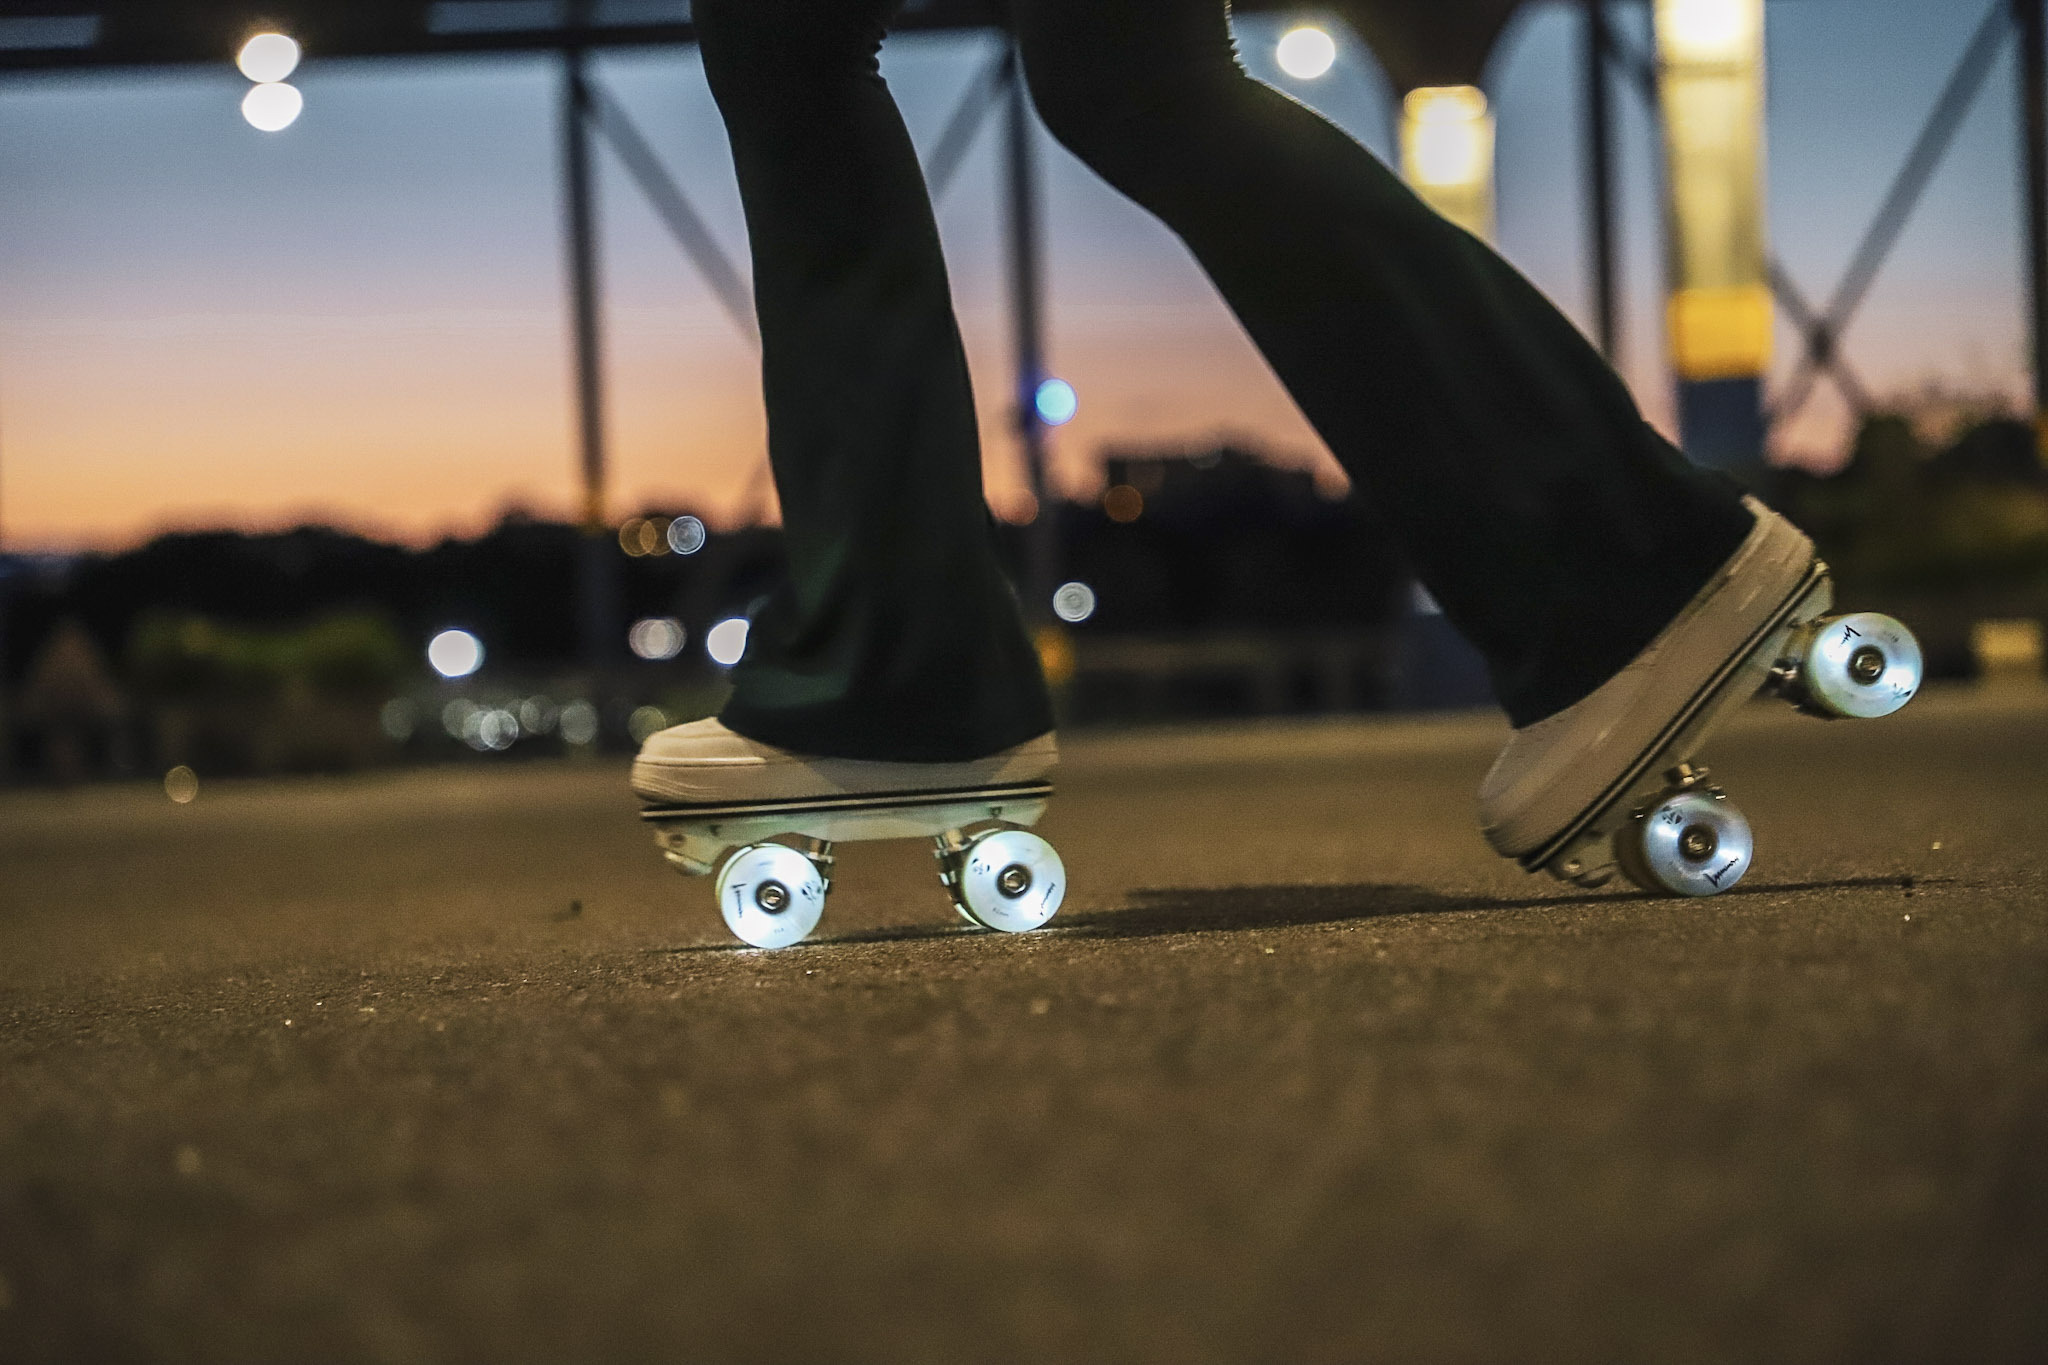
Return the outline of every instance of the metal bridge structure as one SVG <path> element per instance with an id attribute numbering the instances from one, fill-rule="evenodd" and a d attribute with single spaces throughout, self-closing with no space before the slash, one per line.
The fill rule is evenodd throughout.
<path id="1" fill-rule="evenodd" d="M 1840 343 L 2007 43 L 2019 46 L 2016 110 L 2021 133 L 2027 323 L 2036 414 L 2048 408 L 2048 56 L 2044 56 L 2044 0 L 1954 0 L 1985 7 L 1974 35 L 1920 129 L 1841 278 L 1824 292 L 1796 279 L 1772 257 L 1761 233 L 1760 186 L 1749 186 L 1755 240 L 1728 249 L 1753 279 L 1687 279 L 1699 241 L 1689 239 L 1686 154 L 1669 115 L 1693 78 L 1729 119 L 1761 119 L 1761 0 L 1321 0 L 1312 13 L 1286 0 L 1234 0 L 1235 12 L 1340 19 L 1372 50 L 1412 120 L 1434 117 L 1428 96 L 1479 89 L 1498 36 L 1522 6 L 1563 4 L 1580 12 L 1585 236 L 1592 338 L 1611 356 L 1618 342 L 1617 101 L 1639 97 L 1660 131 L 1670 334 L 1683 443 L 1694 458 L 1736 470 L 1760 468 L 1769 424 L 1794 417 L 1822 382 L 1833 383 L 1855 415 L 1868 414 L 1873 400 Z M 592 69 L 598 50 L 693 43 L 689 0 L 0 0 L 0 72 L 132 69 L 230 63 L 250 35 L 273 30 L 294 38 L 312 59 L 558 53 L 559 164 L 586 560 L 581 616 L 587 659 L 595 665 L 617 645 L 609 595 L 602 264 L 592 185 L 600 145 L 627 171 L 741 333 L 752 338 L 755 322 L 743 277 L 648 140 Z M 1008 44 L 968 80 L 926 161 L 933 199 L 945 197 L 970 149 L 991 121 L 1000 122 L 1001 206 L 1010 290 L 1014 421 L 1019 452 L 1038 506 L 1048 508 L 1046 424 L 1034 399 L 1045 374 L 1041 196 L 1029 105 Z M 1455 197 L 1474 186 L 1431 182 L 1427 158 L 1411 163 L 1404 128 L 1403 171 L 1444 212 L 1483 233 L 1491 214 L 1491 123 L 1484 127 L 1481 201 Z M 1002 0 L 906 0 L 893 27 L 902 31 L 1001 29 Z M 1738 49 L 1689 66 L 1681 23 L 1748 12 L 1754 33 L 1753 60 Z M 1768 408 L 1762 389 L 1772 306 L 1798 330 L 1801 352 Z M 1053 517 L 1039 516 L 1031 540 L 1027 599 L 1043 612 L 1054 578 Z M 1628 37 L 1616 13 L 1648 2 L 1656 11 L 1650 48 Z M 1748 106 L 1727 102 L 1727 90 L 1754 90 Z"/>

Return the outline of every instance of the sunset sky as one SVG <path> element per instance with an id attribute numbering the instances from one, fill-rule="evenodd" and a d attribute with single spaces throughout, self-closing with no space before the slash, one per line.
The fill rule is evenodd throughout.
<path id="1" fill-rule="evenodd" d="M 308 109 L 285 133 L 256 133 L 236 111 L 246 82 L 232 70 L 0 79 L 0 543 L 13 550 L 122 546 L 166 528 L 327 521 L 408 540 L 481 529 L 511 504 L 566 516 L 576 492 L 556 175 L 555 66 L 544 58 L 319 62 L 296 75 Z M 1099 451 L 1111 443 L 1204 441 L 1231 432 L 1341 478 L 1174 238 L 1046 141 L 1051 365 L 1080 391 L 1080 417 L 1055 435 L 1059 480 L 1077 495 L 1099 482 Z M 1828 293 L 1988 0 L 1781 0 L 1771 5 L 1770 197 L 1776 250 L 1812 296 Z M 742 516 L 761 494 L 762 428 L 754 356 L 607 153 L 602 176 L 614 511 L 689 504 L 718 519 Z M 2020 398 L 2025 391 L 2012 62 L 2008 49 L 1849 339 L 1850 356 L 1878 392 L 1904 395 L 1931 384 Z M 1499 245 L 1575 317 L 1585 317 L 1575 16 L 1540 5 L 1524 12 L 1496 54 L 1487 86 L 1499 117 Z M 986 137 L 939 210 L 981 402 L 991 499 L 1008 507 L 1021 484 L 1006 422 L 1008 343 L 993 143 Z M 735 256 L 745 258 L 731 165 L 694 50 L 606 56 L 599 68 Z M 1658 251 L 1648 128 L 1630 95 L 1622 100 L 1627 183 L 1628 376 L 1653 419 L 1669 419 L 1668 381 L 1658 356 Z M 1242 20 L 1239 39 L 1251 72 L 1314 104 L 1382 155 L 1389 151 L 1386 83 L 1355 41 L 1321 82 L 1289 82 L 1272 63 L 1275 22 Z M 914 134 L 927 150 L 992 37 L 894 38 L 884 63 Z M 1781 439 L 1783 455 L 1823 462 L 1840 452 L 1841 412 L 1831 395 Z"/>

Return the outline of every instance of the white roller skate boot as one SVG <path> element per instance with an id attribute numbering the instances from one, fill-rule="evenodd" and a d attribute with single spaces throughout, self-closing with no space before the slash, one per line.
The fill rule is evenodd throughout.
<path id="1" fill-rule="evenodd" d="M 1515 731 L 1481 786 L 1479 801 L 1482 830 L 1496 852 L 1585 887 L 1604 885 L 1618 869 L 1643 889 L 1687 895 L 1712 895 L 1732 887 L 1748 870 L 1753 844 L 1747 821 L 1691 760 L 1710 733 L 1739 706 L 1766 688 L 1814 715 L 1862 718 L 1882 716 L 1903 707 L 1919 687 L 1923 661 L 1915 638 L 1900 622 L 1871 612 L 1829 617 L 1833 585 L 1810 540 L 1784 518 L 1748 498 L 1756 523 L 1748 537 L 1677 617 L 1629 664 L 1590 695 L 1565 710 Z"/>
<path id="2" fill-rule="evenodd" d="M 1047 808 L 1058 747 L 1051 732 L 984 758 L 960 762 L 908 763 L 842 759 L 794 753 L 738 735 L 713 717 L 666 729 L 647 738 L 632 769 L 632 785 L 669 863 L 687 874 L 715 874 L 719 908 L 734 935 L 757 948 L 784 947 L 804 939 L 819 922 L 830 881 L 835 841 L 931 837 L 941 878 L 960 913 L 975 925 L 1011 932 L 1040 928 L 1057 911 L 1067 889 L 1063 864 L 1051 844 L 1029 830 Z"/>

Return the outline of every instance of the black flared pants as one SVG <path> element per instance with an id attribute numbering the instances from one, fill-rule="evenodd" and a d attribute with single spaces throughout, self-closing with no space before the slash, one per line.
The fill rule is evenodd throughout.
<path id="1" fill-rule="evenodd" d="M 1013 0 L 1013 22 L 1031 94 L 1049 129 L 1070 151 L 1179 235 L 1454 624 L 1480 649 L 1511 722 L 1525 725 L 1584 697 L 1644 646 L 1732 552 L 1752 523 L 1733 486 L 1692 467 L 1643 420 L 1618 376 L 1558 310 L 1488 246 L 1436 215 L 1375 157 L 1309 109 L 1245 75 L 1235 59 L 1225 0 Z M 892 0 L 697 0 L 705 69 L 731 139 L 751 244 L 771 457 L 785 528 L 790 575 L 758 614 L 723 719 L 741 734 L 800 751 L 861 759 L 942 760 L 982 756 L 1051 728 L 1049 699 L 1014 596 L 998 564 L 983 495 L 974 407 L 932 210 L 912 145 L 877 65 Z"/>

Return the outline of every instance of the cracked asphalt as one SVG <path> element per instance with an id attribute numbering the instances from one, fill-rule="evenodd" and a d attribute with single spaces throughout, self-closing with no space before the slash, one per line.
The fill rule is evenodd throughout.
<path id="1" fill-rule="evenodd" d="M 1075 737 L 1047 823 L 1075 890 L 1049 931 L 1007 938 L 964 927 L 915 843 L 846 846 L 819 939 L 776 954 L 735 948 L 699 882 L 664 868 L 613 764 L 492 764 L 322 780 L 208 782 L 182 807 L 151 783 L 0 795 L 0 1361 L 2041 1361 L 2048 1342 L 2048 696 L 1953 691 L 1866 726 L 1753 709 L 1705 757 L 1757 828 L 1758 866 L 1737 892 L 1700 903 L 1562 888 L 1493 859 L 1472 827 L 1471 795 L 1503 731 L 1494 719 L 1358 720 Z"/>

